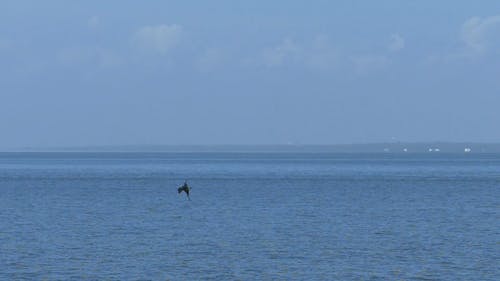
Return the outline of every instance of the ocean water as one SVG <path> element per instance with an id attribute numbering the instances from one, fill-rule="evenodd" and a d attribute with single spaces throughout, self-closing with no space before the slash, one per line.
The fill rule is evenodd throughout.
<path id="1" fill-rule="evenodd" d="M 165 153 L 2 153 L 0 157 L 0 280 L 500 280 L 500 154 L 379 154 Z M 182 194 L 177 194 L 177 188 L 186 178 L 192 187 L 191 202 Z"/>

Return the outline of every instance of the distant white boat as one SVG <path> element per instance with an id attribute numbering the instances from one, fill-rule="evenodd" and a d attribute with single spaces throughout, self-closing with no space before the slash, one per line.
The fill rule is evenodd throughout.
<path id="1" fill-rule="evenodd" d="M 471 152 L 471 148 L 466 148 L 465 147 L 464 152 L 467 153 Z"/>

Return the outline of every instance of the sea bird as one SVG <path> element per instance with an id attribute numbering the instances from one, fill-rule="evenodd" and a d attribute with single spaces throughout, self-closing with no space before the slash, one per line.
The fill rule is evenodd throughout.
<path id="1" fill-rule="evenodd" d="M 189 193 L 191 188 L 188 185 L 186 180 L 182 186 L 178 188 L 178 192 L 179 194 L 184 191 L 187 195 L 188 200 L 190 200 Z"/>

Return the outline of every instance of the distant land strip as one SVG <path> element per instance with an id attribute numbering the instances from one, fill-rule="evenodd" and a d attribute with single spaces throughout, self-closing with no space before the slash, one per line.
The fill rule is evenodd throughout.
<path id="1" fill-rule="evenodd" d="M 108 145 L 76 146 L 54 147 L 26 147 L 15 149 L 4 149 L 3 152 L 174 152 L 182 152 L 207 153 L 214 152 L 225 153 L 237 152 L 246 153 L 500 153 L 500 143 L 490 143 L 444 142 L 412 143 L 395 142 L 392 143 L 341 144 L 327 145 L 297 145 L 293 144 L 281 145 Z"/>

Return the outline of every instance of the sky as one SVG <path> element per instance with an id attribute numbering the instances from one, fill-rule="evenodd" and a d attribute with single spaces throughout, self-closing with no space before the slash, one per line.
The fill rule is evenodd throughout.
<path id="1" fill-rule="evenodd" d="M 359 1 L 355 0 L 275 1 L 165 1 L 137 1 L 1 0 L 0 5 L 0 148 L 103 145 L 194 144 L 343 144 L 348 143 L 449 141 L 500 142 L 500 1 L 412 0 Z"/>

